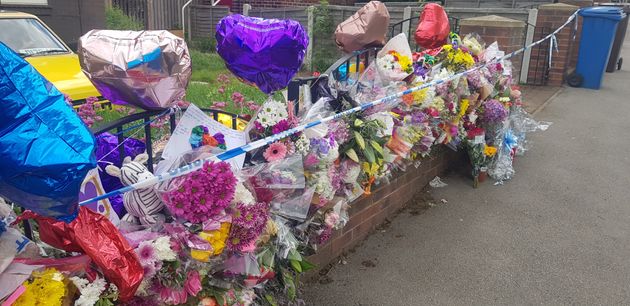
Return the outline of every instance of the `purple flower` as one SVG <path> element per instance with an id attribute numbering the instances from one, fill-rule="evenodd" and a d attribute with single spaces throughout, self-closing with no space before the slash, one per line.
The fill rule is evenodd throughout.
<path id="1" fill-rule="evenodd" d="M 275 134 L 277 134 L 285 131 L 289 129 L 290 128 L 288 120 L 284 119 L 282 119 L 272 127 L 272 132 Z"/>
<path id="2" fill-rule="evenodd" d="M 331 238 L 332 234 L 332 228 L 326 226 L 318 236 L 317 239 L 317 244 L 321 244 L 320 245 L 325 243 Z"/>
<path id="3" fill-rule="evenodd" d="M 258 202 L 252 205 L 248 205 L 241 203 L 237 204 L 232 214 L 232 226 L 229 237 L 227 241 L 227 246 L 229 250 L 235 251 L 239 251 L 254 242 L 266 226 L 269 210 L 268 204 L 264 202 Z"/>
<path id="4" fill-rule="evenodd" d="M 337 121 L 335 121 L 329 124 L 329 134 L 336 142 L 341 144 L 346 142 L 350 139 L 350 134 L 348 125 L 345 121 L 341 120 Z M 331 146 L 335 144 L 331 143 Z"/>
<path id="5" fill-rule="evenodd" d="M 255 122 L 254 120 L 254 124 L 255 128 L 259 133 L 263 133 L 265 130 L 265 129 L 260 122 L 256 120 Z"/>
<path id="6" fill-rule="evenodd" d="M 211 217 L 222 212 L 227 207 L 228 207 L 234 196 L 236 183 L 236 179 L 231 170 L 229 164 L 223 162 L 215 163 L 211 162 L 203 165 L 203 168 L 188 174 L 180 178 L 176 182 L 180 187 L 164 194 L 164 200 L 168 209 L 174 216 L 182 218 L 193 223 L 201 223 L 207 220 Z"/>
<path id="7" fill-rule="evenodd" d="M 427 115 L 423 112 L 415 112 L 411 114 L 411 120 L 412 124 L 419 124 L 424 123 L 427 119 Z"/>
<path id="8" fill-rule="evenodd" d="M 482 119 L 485 123 L 492 124 L 499 123 L 503 121 L 507 118 L 508 114 L 507 110 L 502 103 L 496 100 L 492 99 L 487 101 L 483 105 L 483 110 Z"/>
<path id="9" fill-rule="evenodd" d="M 155 259 L 155 250 L 152 244 L 150 243 L 142 242 L 144 243 L 140 243 L 139 248 L 138 246 L 137 253 L 139 258 L 141 262 L 146 263 L 151 263 L 156 260 Z"/>

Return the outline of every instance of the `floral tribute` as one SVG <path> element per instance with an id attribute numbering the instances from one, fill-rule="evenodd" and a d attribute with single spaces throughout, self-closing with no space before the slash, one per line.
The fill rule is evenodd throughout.
<path id="1" fill-rule="evenodd" d="M 439 147 L 464 151 L 469 158 L 472 185 L 477 186 L 490 177 L 500 184 L 514 176 L 513 160 L 527 149 L 526 136 L 528 132 L 545 129 L 546 125 L 535 121 L 523 110 L 520 90 L 513 82 L 509 61 L 495 61 L 499 52 L 495 43 L 487 47 L 477 35 L 467 35 L 463 40 L 452 34 L 447 44 L 435 49 L 412 53 L 403 34 L 385 47 L 377 60 L 355 79 L 331 80 L 326 95 L 313 101 L 305 99 L 300 104 L 269 99 L 257 110 L 246 130 L 250 142 L 282 133 L 292 128 L 331 116 L 360 104 L 436 80 L 445 80 L 438 85 L 409 93 L 397 100 L 370 111 L 337 118 L 299 133 L 275 140 L 249 153 L 243 167 L 234 167 L 226 162 L 204 162 L 214 150 L 226 148 L 225 135 L 211 135 L 203 125 L 194 127 L 188 140 L 194 149 L 190 159 L 184 159 L 166 171 L 191 163 L 203 163 L 202 168 L 174 179 L 157 189 L 166 208 L 157 224 L 148 226 L 120 223 L 119 229 L 129 245 L 127 256 L 135 258 L 142 268 L 143 274 L 132 299 L 121 300 L 111 279 L 88 262 L 81 264 L 60 264 L 81 257 L 42 245 L 49 257 L 35 268 L 30 277 L 18 281 L 13 293 L 0 298 L 2 302 L 10 300 L 16 305 L 224 305 L 300 305 L 298 293 L 299 276 L 314 266 L 306 259 L 331 240 L 335 231 L 344 227 L 348 221 L 348 211 L 354 199 L 371 193 L 376 185 L 385 184 L 410 167 L 417 167 Z M 232 101 L 240 106 L 247 104 L 241 93 L 233 93 Z M 480 65 L 484 66 L 455 79 L 448 79 L 458 73 Z M 351 93 L 341 98 L 334 95 L 344 90 Z M 89 110 L 82 110 L 82 114 L 96 120 Z M 9 231 L 0 231 L 0 238 L 7 237 Z"/>

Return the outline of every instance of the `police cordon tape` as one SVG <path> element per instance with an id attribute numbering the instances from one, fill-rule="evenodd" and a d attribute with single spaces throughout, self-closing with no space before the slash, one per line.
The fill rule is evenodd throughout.
<path id="1" fill-rule="evenodd" d="M 210 162 L 225 161 L 270 144 L 313 127 L 380 105 L 394 101 L 406 95 L 423 89 L 441 84 L 461 77 L 485 67 L 491 64 L 495 64 L 519 54 L 530 48 L 534 47 L 551 38 L 549 50 L 551 63 L 551 53 L 555 44 L 557 44 L 556 35 L 572 21 L 576 18 L 579 10 L 571 15 L 564 24 L 551 33 L 539 40 L 529 45 L 483 64 L 453 75 L 445 79 L 435 80 L 377 100 L 363 104 L 328 117 L 295 127 L 285 131 L 218 154 L 202 160 L 198 160 L 181 167 L 156 176 L 153 178 L 130 185 L 78 203 L 81 206 L 128 192 L 135 190 L 147 188 L 168 180 L 182 176 L 202 168 L 203 164 Z"/>

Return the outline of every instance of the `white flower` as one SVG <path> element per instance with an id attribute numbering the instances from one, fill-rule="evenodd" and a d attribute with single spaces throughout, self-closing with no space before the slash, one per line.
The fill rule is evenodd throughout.
<path id="1" fill-rule="evenodd" d="M 286 105 L 281 102 L 273 100 L 269 100 L 264 103 L 261 109 L 257 115 L 257 121 L 264 127 L 271 127 L 273 126 L 283 119 L 288 118 L 288 114 Z"/>
<path id="2" fill-rule="evenodd" d="M 322 171 L 314 174 L 315 179 L 316 177 L 315 188 L 315 192 L 322 198 L 329 200 L 333 198 L 336 190 L 333 190 L 327 171 Z"/>
<path id="3" fill-rule="evenodd" d="M 236 186 L 234 198 L 233 202 L 236 203 L 242 203 L 248 206 L 252 205 L 256 202 L 252 194 L 242 183 L 238 183 Z"/>
<path id="4" fill-rule="evenodd" d="M 295 146 L 297 150 L 300 154 L 305 155 L 310 151 L 310 142 L 304 134 L 301 134 L 300 136 L 295 143 Z"/>
<path id="5" fill-rule="evenodd" d="M 163 236 L 154 240 L 153 245 L 155 249 L 157 256 L 160 261 L 176 261 L 176 253 L 171 249 L 170 242 L 170 237 Z"/>
<path id="6" fill-rule="evenodd" d="M 70 277 L 72 281 L 79 290 L 81 294 L 79 298 L 75 302 L 75 306 L 92 306 L 99 300 L 101 295 L 105 289 L 106 285 L 106 281 L 102 278 L 98 278 L 91 283 L 85 279 L 77 277 Z"/>

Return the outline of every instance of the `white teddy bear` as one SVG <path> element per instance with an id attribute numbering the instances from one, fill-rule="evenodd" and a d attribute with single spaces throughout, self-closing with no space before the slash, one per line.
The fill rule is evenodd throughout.
<path id="1" fill-rule="evenodd" d="M 154 225 L 158 220 L 160 213 L 164 206 L 157 193 L 152 187 L 129 191 L 123 195 L 123 200 L 127 213 L 121 220 L 134 224 L 140 223 L 144 225 Z M 121 169 L 113 165 L 108 165 L 105 169 L 109 175 L 119 178 L 124 186 L 128 186 L 155 177 L 144 165 L 148 159 L 148 155 L 144 153 L 136 156 L 133 162 L 128 155 L 124 160 Z"/>

